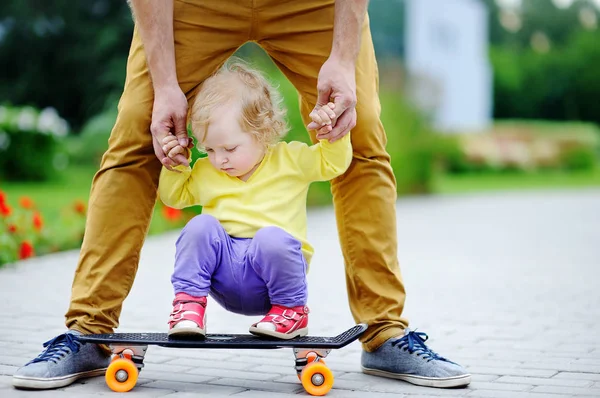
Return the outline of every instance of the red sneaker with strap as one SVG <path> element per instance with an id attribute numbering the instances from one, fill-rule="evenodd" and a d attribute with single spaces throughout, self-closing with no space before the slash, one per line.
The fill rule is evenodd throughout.
<path id="1" fill-rule="evenodd" d="M 206 336 L 206 317 L 205 312 L 207 301 L 207 297 L 196 297 L 183 293 L 178 293 L 173 301 L 173 310 L 168 321 L 169 327 L 168 336 Z"/>
<path id="2" fill-rule="evenodd" d="M 249 330 L 252 334 L 260 336 L 266 336 L 284 339 L 290 339 L 301 336 L 306 336 L 308 333 L 308 316 L 309 310 L 307 306 L 285 307 L 278 305 L 273 305 L 271 309 L 265 317 L 260 321 L 252 325 Z"/>

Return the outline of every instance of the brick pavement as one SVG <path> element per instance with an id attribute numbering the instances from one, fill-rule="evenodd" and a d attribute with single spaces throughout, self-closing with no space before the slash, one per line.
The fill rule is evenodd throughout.
<path id="1" fill-rule="evenodd" d="M 414 198 L 398 200 L 398 227 L 401 265 L 408 292 L 405 314 L 413 326 L 429 334 L 432 349 L 466 366 L 474 376 L 470 388 L 449 390 L 427 388 L 361 374 L 359 369 L 360 347 L 357 343 L 330 354 L 327 361 L 337 378 L 330 397 L 411 397 L 442 396 L 490 397 L 535 397 L 600 396 L 600 242 L 600 190 L 580 190 Z M 17 391 L 10 386 L 12 372 L 39 352 L 42 343 L 63 330 L 63 315 L 67 305 L 77 252 L 68 252 L 34 259 L 0 270 L 0 298 L 3 320 L 0 326 L 0 397 L 89 397 L 112 394 L 100 376 L 59 390 L 41 392 Z M 255 351 L 165 349 L 151 346 L 137 387 L 126 396 L 182 398 L 201 396 L 276 397 L 304 394 L 294 374 L 291 350 Z M 335 334 L 353 323 L 347 307 L 342 262 L 332 210 L 326 207 L 309 212 L 309 237 L 317 250 L 309 277 L 312 334 Z M 138 277 L 125 304 L 119 331 L 165 331 L 171 301 L 170 276 L 176 233 L 148 238 L 143 250 Z M 256 318 L 229 314 L 213 303 L 208 309 L 208 332 L 244 332 Z"/>

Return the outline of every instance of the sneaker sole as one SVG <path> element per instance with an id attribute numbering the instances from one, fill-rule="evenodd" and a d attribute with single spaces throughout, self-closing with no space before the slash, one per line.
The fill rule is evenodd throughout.
<path id="1" fill-rule="evenodd" d="M 278 332 L 268 330 L 255 327 L 250 327 L 249 332 L 254 335 L 261 337 L 272 337 L 287 340 L 292 339 L 298 337 L 306 336 L 308 333 L 308 328 L 299 329 L 289 334 L 278 333 Z"/>
<path id="2" fill-rule="evenodd" d="M 48 378 L 39 378 L 31 377 L 13 376 L 12 383 L 13 387 L 20 389 L 33 389 L 38 390 L 59 388 L 67 386 L 73 383 L 79 379 L 98 376 L 102 376 L 106 373 L 107 368 L 84 372 L 83 372 L 60 377 Z"/>
<path id="3" fill-rule="evenodd" d="M 362 367 L 363 373 L 371 375 L 402 380 L 418 386 L 441 388 L 450 388 L 467 386 L 471 381 L 471 374 L 441 378 L 426 377 L 407 374 L 401 374 Z"/>

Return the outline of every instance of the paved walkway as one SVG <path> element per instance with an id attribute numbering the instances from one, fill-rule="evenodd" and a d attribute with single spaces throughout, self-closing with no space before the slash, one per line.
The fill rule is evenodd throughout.
<path id="1" fill-rule="evenodd" d="M 473 375 L 473 383 L 466 389 L 446 390 L 417 387 L 407 383 L 363 375 L 359 369 L 360 346 L 356 343 L 340 351 L 333 351 L 327 360 L 337 378 L 330 397 L 397 397 L 408 396 L 527 397 L 600 396 L 600 190 L 578 191 L 415 198 L 399 200 L 398 209 L 401 266 L 408 291 L 405 315 L 411 320 L 411 326 L 429 334 L 432 349 L 466 366 Z M 113 394 L 99 377 L 59 390 L 42 393 L 12 390 L 10 376 L 19 366 L 40 352 L 41 344 L 63 330 L 63 315 L 67 305 L 77 252 L 68 252 L 36 259 L 0 270 L 0 298 L 3 320 L 0 324 L 0 397 L 83 397 Z M 196 396 L 281 397 L 304 393 L 295 376 L 291 350 L 257 351 L 180 350 L 151 347 L 137 387 L 126 396 L 183 398 Z M 353 323 L 347 307 L 342 262 L 332 210 L 328 208 L 309 212 L 310 237 L 317 251 L 309 278 L 312 334 L 335 334 Z M 165 331 L 171 301 L 170 276 L 176 233 L 149 238 L 143 250 L 139 273 L 133 289 L 125 303 L 120 331 Z M 209 332 L 242 332 L 256 319 L 229 314 L 214 304 L 208 310 Z"/>

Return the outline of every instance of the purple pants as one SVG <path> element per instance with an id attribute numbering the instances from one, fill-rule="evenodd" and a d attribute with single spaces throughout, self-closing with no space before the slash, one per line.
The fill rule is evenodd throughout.
<path id="1" fill-rule="evenodd" d="M 307 304 L 306 262 L 301 249 L 301 243 L 291 235 L 277 227 L 266 227 L 259 230 L 253 238 L 234 238 L 228 235 L 217 219 L 209 215 L 199 215 L 190 220 L 183 230 L 176 243 L 176 255 L 174 271 L 171 280 L 176 294 L 181 292 L 198 297 L 210 295 L 228 311 L 245 315 L 265 315 L 273 304 L 291 307 Z"/>

